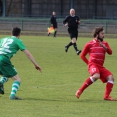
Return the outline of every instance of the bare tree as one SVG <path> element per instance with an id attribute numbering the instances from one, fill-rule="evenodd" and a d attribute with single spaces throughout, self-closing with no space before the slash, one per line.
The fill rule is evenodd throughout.
<path id="1" fill-rule="evenodd" d="M 21 1 L 23 0 L 8 0 L 7 7 L 7 13 L 6 13 L 8 17 L 10 14 L 20 14 L 21 12 Z"/>

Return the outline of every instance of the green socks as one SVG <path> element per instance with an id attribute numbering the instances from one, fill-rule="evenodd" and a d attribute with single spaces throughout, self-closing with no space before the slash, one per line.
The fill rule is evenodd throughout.
<path id="1" fill-rule="evenodd" d="M 1 77 L 0 82 L 3 84 L 8 81 L 8 78 L 6 77 Z"/>
<path id="2" fill-rule="evenodd" d="M 20 85 L 20 82 L 18 81 L 14 81 L 13 85 L 12 83 L 12 88 L 10 96 L 10 98 L 13 98 L 15 95 Z"/>

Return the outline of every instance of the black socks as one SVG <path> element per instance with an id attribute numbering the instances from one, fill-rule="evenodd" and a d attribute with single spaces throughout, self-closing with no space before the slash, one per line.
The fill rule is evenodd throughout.
<path id="1" fill-rule="evenodd" d="M 56 37 L 56 35 L 57 31 L 54 32 L 54 37 Z"/>
<path id="2" fill-rule="evenodd" d="M 74 48 L 76 51 L 77 53 L 78 49 L 76 43 L 73 43 Z"/>

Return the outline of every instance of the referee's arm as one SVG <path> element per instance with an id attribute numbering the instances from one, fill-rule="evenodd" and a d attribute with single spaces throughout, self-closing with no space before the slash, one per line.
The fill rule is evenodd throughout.
<path id="1" fill-rule="evenodd" d="M 50 18 L 51 26 L 53 26 L 53 17 Z"/>
<path id="2" fill-rule="evenodd" d="M 78 24 L 80 24 L 81 23 L 79 19 Z"/>
<path id="3" fill-rule="evenodd" d="M 68 17 L 66 17 L 63 21 L 63 25 L 66 26 L 68 26 L 68 22 L 67 24 L 68 20 Z"/>

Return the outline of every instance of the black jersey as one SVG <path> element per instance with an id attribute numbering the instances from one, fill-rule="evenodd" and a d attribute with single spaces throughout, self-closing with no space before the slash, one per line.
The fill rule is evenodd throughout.
<path id="1" fill-rule="evenodd" d="M 78 28 L 78 21 L 80 20 L 79 17 L 74 15 L 75 16 L 67 16 L 63 22 L 63 24 L 69 23 L 68 24 L 68 28 L 73 30 L 77 30 Z"/>
<path id="2" fill-rule="evenodd" d="M 56 17 L 57 16 L 52 15 L 50 20 L 51 24 L 57 24 Z"/>

